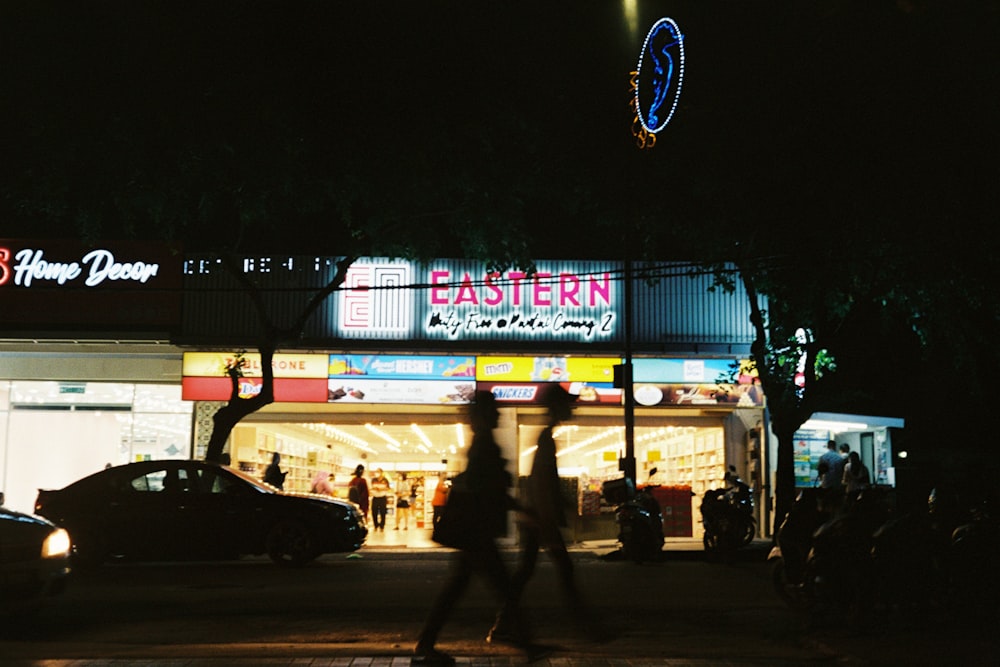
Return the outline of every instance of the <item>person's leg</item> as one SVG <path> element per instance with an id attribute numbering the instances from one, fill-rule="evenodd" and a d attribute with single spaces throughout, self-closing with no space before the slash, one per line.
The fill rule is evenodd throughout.
<path id="1" fill-rule="evenodd" d="M 440 632 L 447 620 L 453 608 L 468 585 L 472 573 L 475 566 L 474 555 L 464 551 L 460 551 L 454 556 L 451 566 L 451 572 L 442 589 L 433 603 L 418 638 L 414 653 L 415 657 L 422 657 L 433 658 L 439 654 L 434 647 Z"/>
<path id="2" fill-rule="evenodd" d="M 537 562 L 540 547 L 538 530 L 533 526 L 523 526 L 520 532 L 521 549 L 517 568 L 511 577 L 512 595 L 519 600 L 527 583 L 533 575 Z"/>
<path id="3" fill-rule="evenodd" d="M 523 526 L 520 532 L 521 542 L 521 548 L 518 566 L 510 579 L 510 591 L 497 615 L 495 622 L 487 636 L 487 641 L 492 642 L 496 641 L 507 642 L 516 641 L 517 627 L 510 614 L 516 613 L 520 610 L 522 594 L 527 583 L 532 576 L 536 565 L 539 549 L 539 542 L 538 533 L 534 526 Z"/>

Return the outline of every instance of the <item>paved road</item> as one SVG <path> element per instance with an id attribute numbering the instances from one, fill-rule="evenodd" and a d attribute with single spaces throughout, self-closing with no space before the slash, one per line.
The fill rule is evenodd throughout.
<path id="1" fill-rule="evenodd" d="M 8 623 L 0 633 L 0 660 L 5 665 L 205 664 L 302 665 L 406 665 L 415 635 L 448 567 L 447 552 L 364 551 L 352 557 L 328 556 L 301 570 L 280 569 L 262 558 L 222 563 L 115 565 L 90 573 L 80 573 L 64 598 L 28 623 Z M 770 588 L 769 569 L 758 551 L 728 564 L 707 562 L 699 552 L 672 553 L 662 564 L 642 565 L 604 560 L 590 551 L 575 552 L 578 574 L 601 625 L 611 638 L 600 643 L 576 632 L 571 614 L 564 608 L 551 566 L 543 560 L 525 600 L 538 638 L 561 649 L 541 665 L 722 665 L 903 664 L 897 660 L 915 654 L 923 660 L 911 664 L 1000 664 L 995 643 L 975 639 L 963 650 L 918 634 L 881 629 L 863 633 L 837 627 L 818 629 L 780 603 Z M 441 637 L 440 648 L 461 657 L 462 664 L 503 665 L 523 662 L 515 652 L 482 641 L 497 607 L 487 589 L 477 582 L 471 588 Z"/>

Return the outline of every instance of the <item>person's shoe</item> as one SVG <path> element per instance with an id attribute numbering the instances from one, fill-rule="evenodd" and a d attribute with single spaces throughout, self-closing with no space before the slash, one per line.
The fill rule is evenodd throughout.
<path id="1" fill-rule="evenodd" d="M 486 638 L 486 642 L 492 644 L 500 644 L 512 646 L 520 646 L 523 644 L 514 633 L 501 628 L 493 627 L 489 632 Z"/>
<path id="2" fill-rule="evenodd" d="M 450 655 L 434 648 L 422 649 L 418 647 L 414 650 L 414 654 L 411 659 L 411 664 L 416 665 L 450 666 L 455 664 L 455 659 Z"/>

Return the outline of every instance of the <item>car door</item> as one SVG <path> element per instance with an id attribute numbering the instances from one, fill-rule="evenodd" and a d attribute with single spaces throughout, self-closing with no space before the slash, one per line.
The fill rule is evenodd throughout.
<path id="1" fill-rule="evenodd" d="M 205 553 L 214 557 L 234 558 L 254 551 L 254 525 L 260 510 L 251 491 L 242 480 L 227 472 L 222 466 L 200 465 L 191 472 L 197 480 L 197 510 L 198 526 L 193 529 L 206 549 Z"/>
<path id="2" fill-rule="evenodd" d="M 107 508 L 107 535 L 111 553 L 144 558 L 164 558 L 173 557 L 180 528 L 179 512 L 183 505 L 179 490 L 180 478 L 175 463 L 130 471 L 129 477 L 121 480 Z"/>

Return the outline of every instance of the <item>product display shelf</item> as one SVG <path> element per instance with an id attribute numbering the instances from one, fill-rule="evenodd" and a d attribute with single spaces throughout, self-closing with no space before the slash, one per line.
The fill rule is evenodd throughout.
<path id="1" fill-rule="evenodd" d="M 317 472 L 327 470 L 339 477 L 352 472 L 343 467 L 342 457 L 333 453 L 329 448 L 253 427 L 237 427 L 232 434 L 231 456 L 234 465 L 256 477 L 262 479 L 274 453 L 278 452 L 281 456 L 279 466 L 286 474 L 284 485 L 285 491 L 306 493 L 310 491 L 313 478 Z"/>

